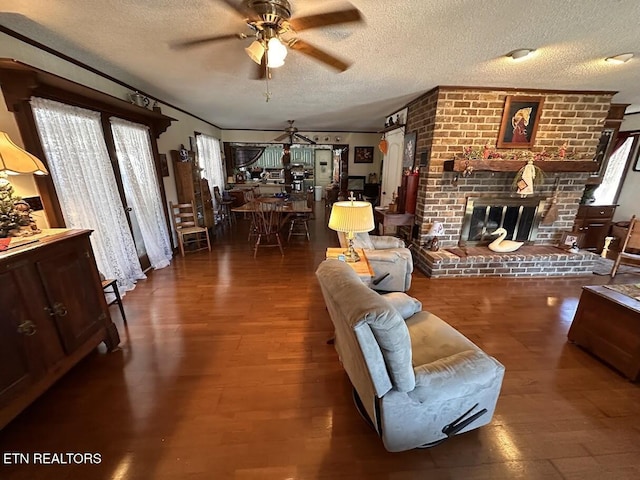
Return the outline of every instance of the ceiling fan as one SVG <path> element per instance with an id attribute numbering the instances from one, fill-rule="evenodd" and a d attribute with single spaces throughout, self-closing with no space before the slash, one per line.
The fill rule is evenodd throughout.
<path id="1" fill-rule="evenodd" d="M 241 3 L 231 0 L 220 0 L 242 16 L 250 29 L 250 33 L 242 33 L 226 34 L 199 38 L 175 44 L 173 48 L 186 48 L 236 38 L 243 39 L 254 38 L 254 40 L 245 50 L 251 59 L 259 65 L 258 78 L 270 78 L 272 69 L 282 66 L 287 53 L 287 47 L 317 60 L 339 71 L 344 71 L 349 67 L 349 63 L 336 57 L 331 54 L 296 37 L 297 33 L 303 30 L 347 23 L 363 21 L 360 11 L 353 7 L 342 10 L 295 18 L 291 18 L 291 6 L 289 0 L 246 0 Z M 284 37 L 292 34 L 291 38 Z"/>
<path id="2" fill-rule="evenodd" d="M 278 137 L 273 140 L 276 142 L 280 142 L 288 138 L 289 140 L 289 144 L 294 144 L 296 139 L 300 139 L 311 144 L 315 145 L 317 143 L 309 138 L 299 133 L 297 127 L 293 126 L 294 120 L 287 120 L 289 126 L 284 129 L 284 133 Z"/>

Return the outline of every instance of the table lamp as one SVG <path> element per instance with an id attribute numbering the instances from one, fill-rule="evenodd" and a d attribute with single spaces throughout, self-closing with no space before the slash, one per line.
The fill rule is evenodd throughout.
<path id="1" fill-rule="evenodd" d="M 5 132 L 0 132 L 0 237 L 11 236 L 13 230 L 31 224 L 35 225 L 30 216 L 30 208 L 24 201 L 18 202 L 19 199 L 13 196 L 13 187 L 8 179 L 8 175 L 31 174 L 44 175 L 48 173 L 43 163 L 37 158 L 16 145 Z M 33 233 L 38 233 L 37 228 L 32 229 Z"/>
<path id="2" fill-rule="evenodd" d="M 30 174 L 45 175 L 48 173 L 43 163 L 36 157 L 22 149 L 13 142 L 6 133 L 0 131 L 0 173 L 4 172 L 11 175 L 24 174 Z"/>
<path id="3" fill-rule="evenodd" d="M 328 225 L 331 230 L 346 233 L 349 242 L 347 251 L 344 252 L 347 262 L 358 262 L 360 258 L 353 248 L 353 240 L 356 233 L 361 233 L 368 232 L 374 229 L 374 220 L 372 207 L 371 203 L 362 201 L 355 201 L 352 194 L 349 201 L 334 202 L 333 204 Z"/>

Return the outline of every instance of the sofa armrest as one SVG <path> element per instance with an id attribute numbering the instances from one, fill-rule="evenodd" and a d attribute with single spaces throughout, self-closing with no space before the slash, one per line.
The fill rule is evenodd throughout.
<path id="1" fill-rule="evenodd" d="M 365 250 L 366 258 L 371 262 L 396 262 L 400 260 L 406 261 L 411 264 L 412 263 L 412 259 L 410 250 L 403 248 L 397 248 L 393 249 L 389 249 L 377 250 Z"/>
<path id="2" fill-rule="evenodd" d="M 504 367 L 494 359 L 480 350 L 467 350 L 414 368 L 416 383 L 416 388 L 409 394 L 414 400 L 422 402 L 428 401 L 432 402 L 451 397 L 453 392 L 457 397 L 472 395 L 477 391 L 490 385 L 495 382 L 501 383 Z"/>
<path id="3" fill-rule="evenodd" d="M 403 240 L 399 238 L 391 236 L 377 236 L 371 235 L 370 239 L 375 249 L 403 248 L 406 246 Z"/>

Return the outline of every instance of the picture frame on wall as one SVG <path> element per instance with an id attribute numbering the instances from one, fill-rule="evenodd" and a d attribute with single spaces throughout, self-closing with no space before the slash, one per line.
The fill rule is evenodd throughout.
<path id="1" fill-rule="evenodd" d="M 415 160 L 416 152 L 416 146 L 417 134 L 415 131 L 404 135 L 403 160 L 403 169 L 413 169 Z"/>
<path id="2" fill-rule="evenodd" d="M 373 163 L 374 147 L 364 146 L 355 146 L 354 149 L 354 163 Z"/>
<path id="3" fill-rule="evenodd" d="M 533 147 L 540 119 L 544 99 L 540 96 L 516 96 L 510 95 L 506 97 L 497 144 L 497 148 L 529 148 Z"/>
<path id="4" fill-rule="evenodd" d="M 570 250 L 575 243 L 578 247 L 580 247 L 583 241 L 584 233 L 580 232 L 568 231 L 562 231 L 561 238 L 558 247 L 564 250 Z"/>

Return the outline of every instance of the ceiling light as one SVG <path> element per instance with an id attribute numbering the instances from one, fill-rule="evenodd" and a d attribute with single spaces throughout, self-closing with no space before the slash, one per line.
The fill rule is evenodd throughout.
<path id="1" fill-rule="evenodd" d="M 251 43 L 250 47 L 245 48 L 247 55 L 256 63 L 260 65 L 265 51 L 264 45 L 260 41 L 256 40 Z"/>
<path id="2" fill-rule="evenodd" d="M 519 60 L 524 58 L 528 56 L 535 51 L 534 49 L 530 49 L 526 48 L 527 49 L 518 49 L 511 52 L 506 55 L 506 56 L 510 57 L 514 60 Z"/>
<path id="3" fill-rule="evenodd" d="M 631 59 L 634 55 L 633 53 L 627 53 L 623 54 L 620 54 L 615 56 L 609 57 L 606 58 L 605 61 L 615 64 L 621 64 L 626 62 Z"/>
<path id="4" fill-rule="evenodd" d="M 277 37 L 273 37 L 269 39 L 267 49 L 268 53 L 267 62 L 267 66 L 270 68 L 277 68 L 282 66 L 287 55 L 287 49 Z"/>

